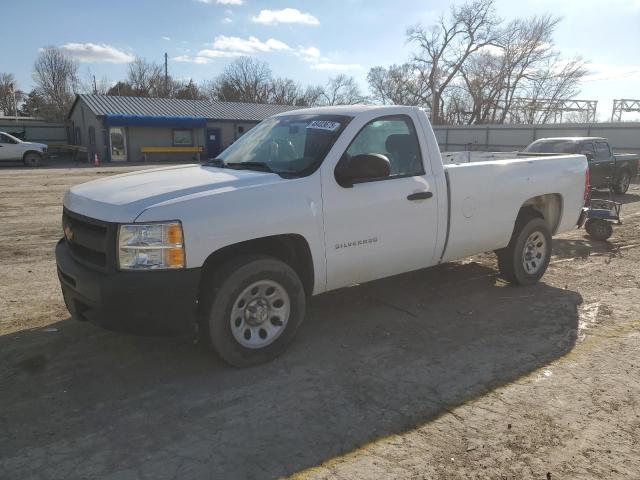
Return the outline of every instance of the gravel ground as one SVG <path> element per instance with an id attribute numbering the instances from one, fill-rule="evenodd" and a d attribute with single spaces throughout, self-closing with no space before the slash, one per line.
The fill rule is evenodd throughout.
<path id="1" fill-rule="evenodd" d="M 0 170 L 1 251 L 0 260 L 0 479 L 142 478 L 238 479 L 251 478 L 429 479 L 433 478 L 560 479 L 640 478 L 640 259 L 640 186 L 635 184 L 624 198 L 624 221 L 609 242 L 590 241 L 581 230 L 554 238 L 554 257 L 542 284 L 528 288 L 508 287 L 496 276 L 494 256 L 488 254 L 319 296 L 312 300 L 298 340 L 286 355 L 270 364 L 243 370 L 228 368 L 216 356 L 197 345 L 192 337 L 129 336 L 70 320 L 57 285 L 53 249 L 60 235 L 61 196 L 70 185 L 139 167 L 127 167 L 35 169 L 7 168 Z"/>

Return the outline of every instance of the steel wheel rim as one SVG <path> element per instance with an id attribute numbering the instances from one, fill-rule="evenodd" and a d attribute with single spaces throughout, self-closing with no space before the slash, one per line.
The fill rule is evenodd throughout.
<path id="1" fill-rule="evenodd" d="M 540 271 L 547 257 L 547 242 L 545 236 L 540 231 L 535 231 L 528 237 L 524 245 L 522 256 L 522 262 L 525 272 L 529 275 L 534 275 Z"/>
<path id="2" fill-rule="evenodd" d="M 283 286 L 273 280 L 260 280 L 249 285 L 236 297 L 231 311 L 230 322 L 231 331 L 236 341 L 245 348 L 256 349 L 263 348 L 274 342 L 285 330 L 290 316 L 291 304 L 288 293 Z"/>

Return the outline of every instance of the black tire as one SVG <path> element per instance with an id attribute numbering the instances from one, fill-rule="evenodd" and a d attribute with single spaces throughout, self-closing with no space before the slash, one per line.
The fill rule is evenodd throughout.
<path id="1" fill-rule="evenodd" d="M 42 155 L 37 152 L 27 152 L 23 157 L 23 163 L 28 167 L 38 167 L 42 165 Z"/>
<path id="2" fill-rule="evenodd" d="M 601 219 L 593 218 L 587 220 L 585 224 L 585 229 L 590 236 L 594 239 L 600 241 L 604 241 L 611 237 L 613 232 L 613 228 L 610 222 Z"/>
<path id="3" fill-rule="evenodd" d="M 620 194 L 624 194 L 628 191 L 630 183 L 631 177 L 630 173 L 625 167 L 620 173 L 613 186 L 615 193 Z"/>
<path id="4" fill-rule="evenodd" d="M 498 267 L 502 277 L 509 282 L 516 285 L 525 286 L 537 283 L 544 274 L 550 261 L 552 241 L 550 232 L 546 223 L 542 218 L 532 215 L 528 215 L 517 222 L 512 237 L 508 246 L 495 252 L 498 260 Z M 537 232 L 538 237 L 534 237 Z"/>
<path id="5" fill-rule="evenodd" d="M 304 318 L 306 305 L 306 298 L 303 284 L 294 270 L 287 264 L 272 257 L 260 255 L 253 255 L 240 257 L 222 266 L 206 280 L 202 290 L 202 307 L 200 319 L 200 328 L 201 332 L 221 358 L 231 365 L 238 367 L 245 367 L 271 361 L 285 351 L 293 341 L 297 331 Z M 268 299 L 266 290 L 247 303 L 243 313 L 232 319 L 232 313 L 241 303 L 243 292 L 256 283 L 262 284 L 267 283 L 277 285 L 288 301 L 288 315 L 284 322 L 276 316 L 274 304 Z M 253 301 L 265 301 L 267 306 L 257 306 L 265 309 L 267 318 L 263 318 L 257 325 L 249 324 L 249 320 L 260 321 L 251 317 L 247 311 Z M 245 341 L 272 342 L 262 346 L 247 347 L 239 342 L 243 339 L 236 339 L 233 328 L 238 336 L 240 329 L 249 330 L 249 338 L 245 337 Z M 273 328 L 278 333 L 273 335 L 273 339 L 262 338 L 262 333 Z M 275 320 L 285 324 L 279 326 Z M 273 322 L 269 326 L 265 322 Z M 231 326 L 233 319 L 235 327 Z M 267 329 L 262 329 L 263 324 Z"/>

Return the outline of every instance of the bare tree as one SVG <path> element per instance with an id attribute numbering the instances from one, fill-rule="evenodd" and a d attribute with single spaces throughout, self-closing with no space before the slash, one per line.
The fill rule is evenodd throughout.
<path id="1" fill-rule="evenodd" d="M 16 80 L 13 74 L 9 73 L 0 73 L 0 109 L 5 115 L 10 116 L 16 115 L 17 105 L 20 104 L 24 97 L 24 93 L 18 88 Z"/>
<path id="2" fill-rule="evenodd" d="M 441 98 L 441 120 L 451 123 L 499 123 L 525 121 L 547 121 L 552 119 L 552 115 L 540 115 L 541 111 L 558 107 L 559 100 L 569 98 L 577 93 L 580 80 L 586 73 L 582 60 L 578 58 L 570 61 L 562 60 L 559 53 L 553 49 L 553 32 L 560 20 L 550 15 L 543 15 L 525 19 L 517 19 L 510 22 L 496 34 L 496 42 L 471 54 L 460 67 L 459 75 L 454 78 Z M 533 108 L 524 113 L 522 109 L 521 97 L 537 98 L 541 100 L 529 104 Z"/>
<path id="3" fill-rule="evenodd" d="M 163 67 L 156 63 L 148 61 L 140 57 L 136 57 L 128 66 L 127 82 L 130 86 L 135 96 L 150 97 L 162 97 L 169 96 L 169 85 L 165 86 L 165 79 Z"/>
<path id="4" fill-rule="evenodd" d="M 519 121 L 523 120 L 527 123 L 547 123 L 555 119 L 560 101 L 574 97 L 579 91 L 579 83 L 588 73 L 585 61 L 579 56 L 566 60 L 561 58 L 559 54 L 555 55 L 548 59 L 544 67 L 540 69 L 533 75 L 524 92 L 526 97 L 531 99 L 533 108 L 522 120 L 517 118 L 514 120 Z M 546 106 L 541 110 L 540 105 Z"/>
<path id="5" fill-rule="evenodd" d="M 200 100 L 206 98 L 204 94 L 201 91 L 199 86 L 191 79 L 186 83 L 178 84 L 175 91 L 174 97 L 178 99 L 196 100 Z"/>
<path id="6" fill-rule="evenodd" d="M 494 0 L 474 0 L 459 6 L 453 6 L 448 17 L 441 17 L 437 26 L 426 28 L 419 24 L 408 29 L 407 34 L 409 41 L 418 44 L 419 50 L 414 56 L 413 60 L 415 64 L 429 71 L 428 84 L 431 95 L 431 121 L 438 124 L 441 120 L 441 114 L 444 92 L 458 75 L 463 65 L 472 54 L 487 46 L 497 44 L 498 34 L 496 27 L 499 23 L 494 7 Z"/>
<path id="7" fill-rule="evenodd" d="M 303 91 L 301 86 L 293 80 L 288 78 L 276 78 L 271 80 L 270 85 L 270 91 L 269 102 L 271 103 L 285 105 L 296 105 L 299 100 L 303 95 Z"/>
<path id="8" fill-rule="evenodd" d="M 328 81 L 321 95 L 321 102 L 325 105 L 350 105 L 362 103 L 366 102 L 366 98 L 362 93 L 357 83 L 354 78 L 344 74 L 339 74 Z"/>
<path id="9" fill-rule="evenodd" d="M 384 104 L 409 105 L 430 105 L 430 94 L 426 72 L 418 65 L 411 63 L 405 63 L 400 65 L 392 65 L 387 68 L 379 66 L 370 69 L 367 78 L 372 94 L 373 99 Z"/>
<path id="10" fill-rule="evenodd" d="M 301 96 L 298 100 L 295 105 L 300 106 L 319 106 L 321 103 L 324 90 L 323 86 L 318 86 L 308 85 L 304 90 Z"/>
<path id="11" fill-rule="evenodd" d="M 50 107 L 46 109 L 51 118 L 57 120 L 63 120 L 68 112 L 78 89 L 78 65 L 74 60 L 66 56 L 61 50 L 56 47 L 49 46 L 42 49 L 37 58 L 34 65 L 33 78 L 40 97 Z"/>
<path id="12" fill-rule="evenodd" d="M 205 87 L 208 97 L 214 100 L 259 103 L 268 103 L 271 87 L 271 71 L 267 63 L 255 59 L 251 57 L 240 57 L 227 65 L 223 71 L 213 82 L 209 82 Z"/>

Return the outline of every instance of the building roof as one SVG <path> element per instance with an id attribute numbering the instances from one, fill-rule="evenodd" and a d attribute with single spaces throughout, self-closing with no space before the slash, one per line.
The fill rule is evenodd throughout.
<path id="1" fill-rule="evenodd" d="M 83 100 L 94 114 L 98 116 L 116 115 L 139 116 L 177 117 L 204 118 L 213 120 L 260 121 L 273 115 L 300 108 L 294 106 L 284 105 L 226 102 L 217 102 L 205 100 L 189 100 L 161 98 L 98 95 L 94 94 L 78 94 L 69 114 L 70 116 L 79 99 Z"/>

